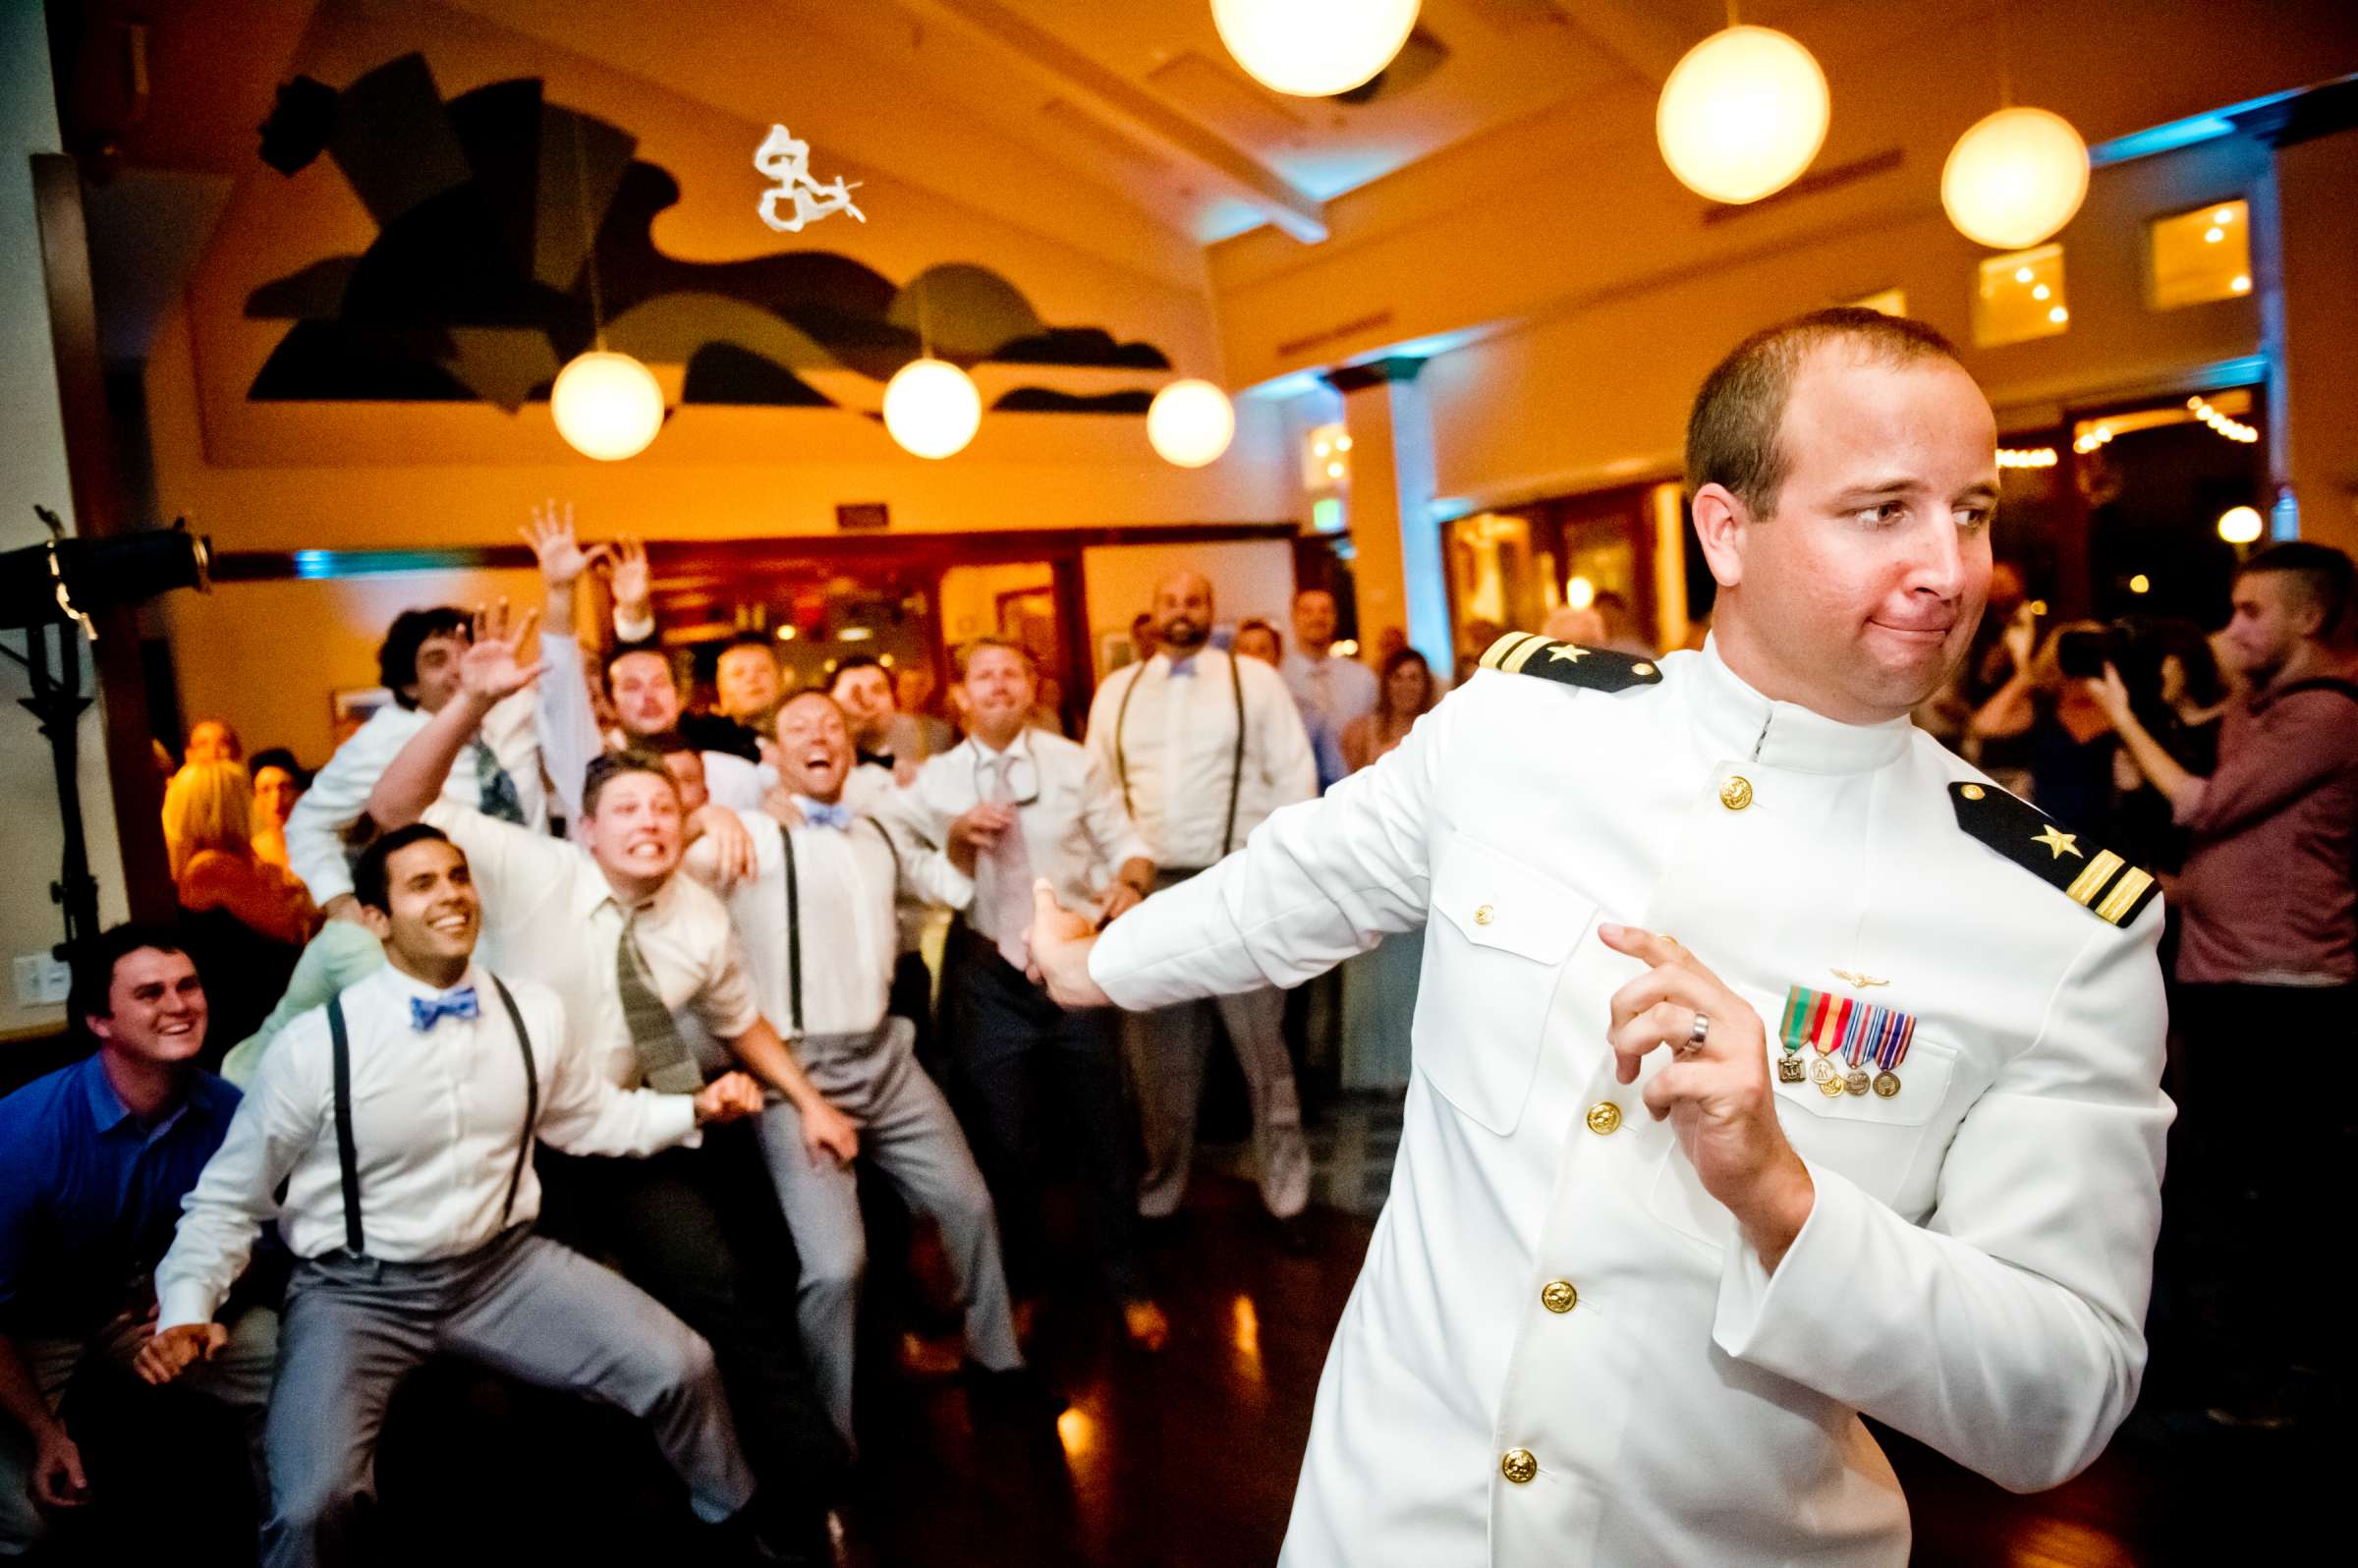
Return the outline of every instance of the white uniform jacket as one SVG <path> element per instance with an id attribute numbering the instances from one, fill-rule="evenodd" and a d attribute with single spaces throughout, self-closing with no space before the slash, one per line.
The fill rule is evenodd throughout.
<path id="1" fill-rule="evenodd" d="M 1126 1009 L 1304 980 L 1393 931 L 1427 925 L 1406 1123 L 1391 1190 L 1327 1359 L 1283 1561 L 1301 1568 L 1683 1564 L 1903 1565 L 1909 1517 L 1892 1472 L 1857 1418 L 1870 1414 L 2014 1490 L 2054 1485 L 2094 1460 L 2131 1405 L 2140 1376 L 2167 1102 L 2158 1091 L 2164 1024 L 2156 906 L 2119 929 L 1962 830 L 1947 786 L 1980 776 L 1905 722 L 1856 728 L 1758 696 L 1710 649 L 1661 660 L 1661 682 L 1613 694 L 1485 672 L 1419 721 L 1405 745 L 1316 802 L 1278 812 L 1236 856 L 1113 924 L 1094 951 L 1093 975 Z M 1617 1086 L 1606 1036 L 1609 995 L 1642 970 L 1599 941 L 1600 920 L 1670 932 L 1756 1007 L 1772 1053 L 1789 985 L 1901 1010 L 1918 1020 L 1896 1096 L 1838 1096 L 1771 1079 L 1782 1126 L 1816 1180 L 1815 1210 L 1770 1277 L 1632 1086 Z"/>

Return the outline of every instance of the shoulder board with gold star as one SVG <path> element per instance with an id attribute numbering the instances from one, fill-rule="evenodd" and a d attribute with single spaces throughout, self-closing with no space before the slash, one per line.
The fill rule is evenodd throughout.
<path id="1" fill-rule="evenodd" d="M 2125 928 L 2160 891 L 2155 876 L 2108 850 L 2079 844 L 2078 838 L 2027 802 L 1998 787 L 1975 782 L 1957 782 L 1948 786 L 1959 826 L 1987 846 L 2041 877 L 2109 924 Z"/>
<path id="2" fill-rule="evenodd" d="M 1540 676 L 1567 685 L 1610 693 L 1660 682 L 1662 674 L 1654 662 L 1608 649 L 1589 648 L 1525 633 L 1509 633 L 1496 640 L 1480 661 L 1482 667 L 1506 673 Z"/>

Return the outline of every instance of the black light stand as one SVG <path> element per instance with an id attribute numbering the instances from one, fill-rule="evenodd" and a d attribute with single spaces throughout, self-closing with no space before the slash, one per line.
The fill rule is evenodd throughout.
<path id="1" fill-rule="evenodd" d="M 34 715 L 51 748 L 63 837 L 61 875 L 50 887 L 51 899 L 62 906 L 66 938 L 54 951 L 61 959 L 99 930 L 96 881 L 89 869 L 79 789 L 79 721 L 96 699 L 83 694 L 81 641 L 97 637 L 91 617 L 105 609 L 137 603 L 174 588 L 207 589 L 208 542 L 177 520 L 170 530 L 101 540 L 70 538 L 55 513 L 36 505 L 35 512 L 52 532 L 50 542 L 0 554 L 0 629 L 26 631 L 25 653 L 0 644 L 0 652 L 25 668 L 32 693 L 20 703 Z M 53 658 L 49 643 L 53 629 L 57 640 Z"/>

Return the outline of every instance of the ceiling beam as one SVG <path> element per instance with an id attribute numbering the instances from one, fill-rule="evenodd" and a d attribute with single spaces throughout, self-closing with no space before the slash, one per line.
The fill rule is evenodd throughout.
<path id="1" fill-rule="evenodd" d="M 1169 151 L 1224 194 L 1255 207 L 1294 239 L 1314 245 L 1329 237 L 1324 204 L 1197 122 L 1176 111 L 1147 89 L 1104 66 L 995 0 L 902 0 L 911 10 L 951 16 L 1024 58 L 1032 67 L 1054 81 L 1058 90 L 1080 98 L 1129 131 Z"/>
<path id="2" fill-rule="evenodd" d="M 1651 88 L 1661 86 L 1680 58 L 1712 29 L 1686 32 L 1658 7 L 1639 0 L 1586 0 L 1575 6 L 1556 0 L 1555 9 L 1603 52 L 1641 78 Z"/>

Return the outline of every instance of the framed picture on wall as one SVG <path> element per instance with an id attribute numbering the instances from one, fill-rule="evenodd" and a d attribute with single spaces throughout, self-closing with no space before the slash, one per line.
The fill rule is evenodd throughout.
<path id="1" fill-rule="evenodd" d="M 393 696 L 389 688 L 377 687 L 339 690 L 331 693 L 331 731 L 335 745 L 339 746 L 379 710 L 393 703 Z"/>

